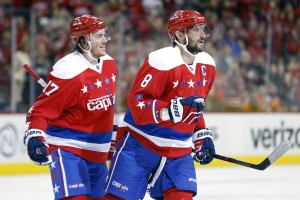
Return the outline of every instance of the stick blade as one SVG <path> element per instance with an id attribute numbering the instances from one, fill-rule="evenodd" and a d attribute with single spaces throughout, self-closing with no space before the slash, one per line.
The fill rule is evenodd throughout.
<path id="1" fill-rule="evenodd" d="M 287 140 L 285 140 L 281 142 L 268 157 L 268 158 L 270 161 L 270 163 L 273 163 L 274 162 L 284 154 L 290 149 L 291 149 L 293 145 L 291 141 Z"/>
<path id="2" fill-rule="evenodd" d="M 284 154 L 290 149 L 293 147 L 292 142 L 288 140 L 285 140 L 281 142 L 271 153 L 265 160 L 256 166 L 255 167 L 256 169 L 261 170 L 265 170 L 267 168 Z"/>

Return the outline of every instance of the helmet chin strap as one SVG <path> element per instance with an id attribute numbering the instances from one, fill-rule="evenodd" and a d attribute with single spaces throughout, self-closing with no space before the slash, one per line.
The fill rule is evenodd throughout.
<path id="1" fill-rule="evenodd" d="M 84 49 L 80 43 L 78 45 L 82 51 L 83 51 L 88 54 L 87 55 L 87 56 L 94 61 L 97 61 L 99 59 L 94 57 L 93 57 L 91 53 L 91 47 L 92 49 L 91 43 L 92 42 L 86 39 L 87 43 L 88 43 L 89 49 L 87 50 Z"/>
<path id="2" fill-rule="evenodd" d="M 187 48 L 188 42 L 188 37 L 185 33 L 186 44 L 182 44 L 177 41 L 177 39 L 175 39 L 175 43 L 179 46 L 183 48 L 184 51 L 190 55 L 190 56 L 195 57 L 194 53 L 193 55 L 190 51 L 189 52 Z"/>
<path id="3" fill-rule="evenodd" d="M 97 61 L 98 59 L 98 58 L 93 57 L 91 53 L 91 43 L 92 42 L 88 41 L 87 42 L 89 46 L 89 48 L 90 49 L 86 50 L 80 45 L 82 44 L 78 44 L 78 45 L 81 49 L 83 51 L 86 53 L 88 54 L 86 55 L 94 61 Z"/>

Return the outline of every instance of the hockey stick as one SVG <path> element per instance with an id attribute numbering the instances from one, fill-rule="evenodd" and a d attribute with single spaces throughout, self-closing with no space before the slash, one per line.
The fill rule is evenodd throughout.
<path id="1" fill-rule="evenodd" d="M 259 170 L 264 170 L 270 166 L 273 163 L 290 149 L 291 149 L 293 145 L 291 141 L 285 140 L 287 141 L 282 141 L 271 153 L 268 157 L 258 164 L 249 163 L 244 161 L 239 160 L 229 157 L 217 154 L 214 155 L 214 158 L 228 162 L 239 165 Z M 30 73 L 39 84 L 44 87 L 46 86 L 46 82 L 28 65 L 26 64 L 23 66 L 26 71 Z M 193 148 L 193 152 L 195 153 L 195 151 Z"/>
<path id="2" fill-rule="evenodd" d="M 45 87 L 47 85 L 45 81 L 27 64 L 24 64 L 23 67 L 30 75 L 32 75 L 33 78 L 43 87 Z"/>
<path id="3" fill-rule="evenodd" d="M 250 163 L 232 158 L 217 154 L 214 155 L 214 158 L 228 162 L 243 166 L 259 170 L 264 170 L 270 166 L 273 163 L 290 149 L 293 147 L 292 142 L 288 140 L 284 141 L 282 141 L 271 153 L 268 157 L 261 162 L 262 163 L 256 164 Z M 194 148 L 193 151 L 194 153 Z"/>

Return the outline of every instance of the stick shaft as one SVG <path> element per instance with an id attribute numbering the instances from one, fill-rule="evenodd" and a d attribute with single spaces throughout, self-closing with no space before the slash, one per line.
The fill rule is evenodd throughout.
<path id="1" fill-rule="evenodd" d="M 239 165 L 251 168 L 260 170 L 264 170 L 266 165 L 267 168 L 271 163 L 268 163 L 268 159 L 265 159 L 264 162 L 265 162 L 262 168 L 261 165 L 254 164 L 239 160 L 233 158 L 220 155 L 216 154 L 215 154 L 214 158 L 228 162 Z"/>
<path id="2" fill-rule="evenodd" d="M 23 67 L 39 84 L 43 87 L 46 87 L 47 84 L 46 83 L 31 67 L 27 64 L 24 64 Z"/>

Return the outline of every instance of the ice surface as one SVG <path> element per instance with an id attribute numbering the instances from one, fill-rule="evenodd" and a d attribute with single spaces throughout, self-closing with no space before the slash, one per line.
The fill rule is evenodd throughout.
<path id="1" fill-rule="evenodd" d="M 300 200 L 300 165 L 272 165 L 264 171 L 256 170 L 244 167 L 201 167 L 197 169 L 198 195 L 193 199 L 202 200 Z M 53 195 L 51 187 L 50 174 L 41 174 L 39 175 L 24 175 L 0 176 L 0 199 L 21 200 L 49 200 L 53 199 Z M 151 198 L 147 195 L 144 200 L 150 200 Z"/>

